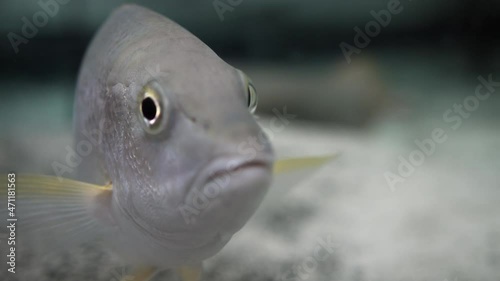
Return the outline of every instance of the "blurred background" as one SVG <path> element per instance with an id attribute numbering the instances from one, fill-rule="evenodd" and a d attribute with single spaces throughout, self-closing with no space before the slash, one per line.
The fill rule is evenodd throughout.
<path id="1" fill-rule="evenodd" d="M 252 220 L 221 253 L 207 262 L 206 280 L 500 280 L 500 178 L 499 83 L 483 81 L 500 81 L 500 63 L 498 26 L 500 3 L 492 0 L 412 0 L 333 1 L 263 0 L 146 0 L 136 2 L 174 20 L 198 37 L 230 64 L 245 71 L 253 80 L 259 96 L 258 119 L 265 128 L 276 115 L 276 111 L 294 114 L 293 120 L 280 132 L 270 132 L 279 156 L 336 153 L 342 155 L 310 179 L 289 190 L 274 189 Z M 0 1 L 0 172 L 14 171 L 53 174 L 51 163 L 65 160 L 65 146 L 72 143 L 72 114 L 75 85 L 80 63 L 92 36 L 108 15 L 125 1 L 59 1 L 57 10 L 29 37 L 22 34 L 25 22 L 43 21 L 44 5 L 51 0 Z M 106 257 L 81 250 L 78 254 L 45 261 L 21 261 L 19 280 L 87 280 L 113 280 L 120 271 L 118 263 L 99 261 Z M 319 239 L 331 236 L 340 247 L 329 258 L 313 266 L 306 263 Z M 435 129 L 443 130 L 446 138 L 428 153 L 417 144 L 432 138 Z M 410 173 L 401 172 L 401 164 L 406 161 L 414 168 Z M 481 100 L 475 93 L 479 84 L 482 94 L 492 93 Z M 423 161 L 412 157 L 423 154 Z"/>

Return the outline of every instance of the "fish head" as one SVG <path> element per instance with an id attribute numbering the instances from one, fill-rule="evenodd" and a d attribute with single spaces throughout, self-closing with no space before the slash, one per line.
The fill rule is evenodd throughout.
<path id="1" fill-rule="evenodd" d="M 212 244 L 223 245 L 237 231 L 241 228 L 257 209 L 270 185 L 274 158 L 272 146 L 252 113 L 256 104 L 255 89 L 244 73 L 226 63 L 201 41 L 177 25 L 169 25 L 170 30 L 149 29 L 129 34 L 127 39 L 115 50 L 116 56 L 106 81 L 105 114 L 106 121 L 104 157 L 109 175 L 115 187 L 113 201 L 120 213 L 149 236 L 179 248 L 198 248 Z"/>

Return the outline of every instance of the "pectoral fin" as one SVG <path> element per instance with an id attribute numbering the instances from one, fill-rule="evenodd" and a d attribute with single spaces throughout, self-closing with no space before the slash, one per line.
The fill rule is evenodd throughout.
<path id="1" fill-rule="evenodd" d="M 31 175 L 18 174 L 15 180 L 15 196 L 10 197 L 13 208 L 6 213 L 1 209 L 2 215 L 17 220 L 18 233 L 25 237 L 35 245 L 46 246 L 51 251 L 66 248 L 96 239 L 107 228 L 98 217 L 103 215 L 104 209 L 101 205 L 111 198 L 111 186 L 100 186 L 67 179 L 49 176 Z M 8 195 L 7 190 L 0 195 L 2 197 Z"/>
<path id="2" fill-rule="evenodd" d="M 274 165 L 273 172 L 274 176 L 272 186 L 268 194 L 268 198 L 282 197 L 285 194 L 291 191 L 293 187 L 297 185 L 304 180 L 311 178 L 314 173 L 338 156 L 337 154 L 325 156 L 292 158 L 277 160 Z"/>
<path id="3" fill-rule="evenodd" d="M 317 169 L 329 162 L 333 160 L 337 155 L 327 155 L 329 156 L 305 157 L 295 158 L 281 159 L 276 161 L 273 168 L 273 174 L 281 174 L 283 173 L 306 169 Z"/>

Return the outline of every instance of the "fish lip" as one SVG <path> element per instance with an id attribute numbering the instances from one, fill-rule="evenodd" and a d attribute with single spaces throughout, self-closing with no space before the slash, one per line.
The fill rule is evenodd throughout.
<path id="1" fill-rule="evenodd" d="M 207 172 L 208 176 L 205 180 L 205 184 L 225 175 L 230 174 L 249 168 L 260 168 L 265 170 L 268 169 L 270 170 L 272 166 L 272 161 L 264 157 L 259 159 L 259 158 L 247 160 L 243 159 L 231 159 L 215 160 L 209 167 Z M 224 168 L 219 167 L 224 163 L 226 164 Z"/>
<path id="2" fill-rule="evenodd" d="M 251 168 L 255 168 L 269 171 L 271 173 L 274 161 L 274 157 L 271 155 L 258 155 L 252 158 L 235 156 L 221 156 L 209 162 L 201 171 L 192 183 L 184 201 L 186 205 L 188 195 L 196 190 L 209 183 L 214 181 L 218 178 L 228 175 L 230 176 L 239 171 Z"/>

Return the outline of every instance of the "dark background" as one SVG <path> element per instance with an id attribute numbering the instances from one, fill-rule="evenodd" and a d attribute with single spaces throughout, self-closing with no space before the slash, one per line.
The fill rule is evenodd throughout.
<path id="1" fill-rule="evenodd" d="M 341 41 L 352 42 L 353 27 L 362 26 L 373 19 L 369 12 L 385 9 L 389 1 L 382 0 L 372 1 L 299 1 L 295 0 L 267 1 L 261 0 L 243 1 L 232 10 L 225 12 L 223 22 L 219 18 L 212 1 L 160 1 L 149 0 L 137 2 L 176 21 L 196 35 L 225 59 L 234 58 L 279 62 L 307 62 L 313 59 L 335 58 L 342 55 L 338 46 Z M 438 1 L 422 0 L 408 1 L 401 0 L 405 12 L 394 16 L 392 21 L 370 45 L 372 52 L 385 48 L 412 48 L 426 47 L 437 53 L 453 51 L 463 52 L 463 59 L 457 62 L 457 66 L 471 71 L 492 69 L 491 57 L 499 42 L 497 34 L 498 22 L 496 16 L 500 11 L 500 3 L 485 0 Z M 14 52 L 6 36 L 10 31 L 21 35 L 22 17 L 26 17 L 32 21 L 33 14 L 41 9 L 36 1 L 4 1 L 0 4 L 1 30 L 3 37 L 0 51 L 3 78 L 32 75 L 41 78 L 54 73 L 74 77 L 85 49 L 95 31 L 114 8 L 128 1 L 70 1 L 64 5 L 60 5 L 60 9 L 28 44 L 22 44 L 18 55 Z"/>

